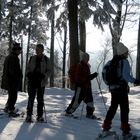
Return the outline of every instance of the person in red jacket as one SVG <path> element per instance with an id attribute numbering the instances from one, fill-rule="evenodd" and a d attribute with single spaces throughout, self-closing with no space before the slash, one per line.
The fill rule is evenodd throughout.
<path id="1" fill-rule="evenodd" d="M 91 80 L 95 78 L 96 76 L 97 78 L 98 73 L 96 72 L 92 74 L 90 72 L 90 67 L 88 62 L 89 60 L 89 54 L 87 53 L 83 53 L 81 59 L 80 63 L 79 63 L 76 68 L 76 72 L 75 76 L 76 74 L 75 88 L 75 92 L 70 104 L 69 105 L 65 111 L 66 111 L 66 116 L 71 115 L 72 115 L 72 114 L 78 107 L 83 100 L 85 102 L 87 106 L 86 107 L 87 114 L 86 115 L 87 118 L 95 118 L 95 115 L 93 115 L 94 109 L 95 111 L 93 100 L 91 84 Z"/>

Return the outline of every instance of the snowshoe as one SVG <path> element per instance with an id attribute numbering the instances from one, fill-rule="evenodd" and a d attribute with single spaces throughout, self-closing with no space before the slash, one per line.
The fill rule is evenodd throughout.
<path id="1" fill-rule="evenodd" d="M 78 119 L 78 116 L 75 115 L 70 113 L 65 113 L 64 116 L 76 119 Z"/>
<path id="2" fill-rule="evenodd" d="M 95 120 L 93 119 L 97 120 L 101 120 L 102 119 L 94 115 L 86 115 L 86 118 L 92 119 Z"/>
<path id="3" fill-rule="evenodd" d="M 122 140 L 137 140 L 138 137 L 137 136 L 130 133 L 128 134 L 123 134 L 122 136 Z"/>
<path id="4" fill-rule="evenodd" d="M 101 131 L 103 132 L 99 133 L 98 138 L 97 136 L 96 140 L 100 140 L 100 139 L 113 135 L 111 136 L 117 137 L 117 135 L 115 131 Z"/>

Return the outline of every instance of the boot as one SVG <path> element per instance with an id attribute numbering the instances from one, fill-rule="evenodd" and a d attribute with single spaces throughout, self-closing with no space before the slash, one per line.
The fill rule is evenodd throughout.
<path id="1" fill-rule="evenodd" d="M 26 122 L 33 122 L 31 115 L 27 115 L 26 120 Z"/>

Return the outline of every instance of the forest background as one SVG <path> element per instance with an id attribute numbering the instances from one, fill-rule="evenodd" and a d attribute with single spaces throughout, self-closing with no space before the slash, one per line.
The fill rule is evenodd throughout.
<path id="1" fill-rule="evenodd" d="M 106 61 L 116 54 L 116 45 L 119 41 L 123 41 L 130 50 L 130 56 L 131 66 L 134 67 L 134 73 L 136 73 L 136 77 L 140 80 L 140 27 L 139 23 L 140 7 L 140 0 L 71 0 L 21 0 L 0 0 L 0 50 L 1 48 L 0 57 L 0 72 L 2 75 L 3 63 L 5 58 L 11 50 L 13 41 L 20 42 L 23 48 L 23 52 L 20 57 L 21 59 L 21 67 L 23 71 L 24 76 L 23 83 L 23 91 L 26 91 L 26 80 L 25 76 L 27 64 L 29 58 L 34 52 L 35 46 L 38 42 L 44 44 L 45 48 L 45 52 L 50 58 L 52 66 L 52 73 L 50 78 L 49 87 L 59 86 L 64 88 L 68 86 L 68 80 L 67 71 L 70 65 L 74 65 L 78 63 L 80 59 L 80 52 L 88 52 L 91 58 L 90 62 L 91 66 L 91 72 L 97 71 L 97 72 L 101 73 L 102 68 Z M 99 76 L 99 80 L 96 86 L 97 88 L 99 84 L 105 87 L 102 84 L 102 79 L 100 74 Z"/>

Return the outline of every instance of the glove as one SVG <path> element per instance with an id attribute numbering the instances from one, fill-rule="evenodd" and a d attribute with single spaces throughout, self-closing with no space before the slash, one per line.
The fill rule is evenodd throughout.
<path id="1" fill-rule="evenodd" d="M 135 86 L 140 85 L 140 80 L 137 80 L 137 78 L 134 82 L 134 84 Z"/>
<path id="2" fill-rule="evenodd" d="M 93 79 L 98 76 L 98 73 L 96 72 L 92 74 L 91 75 L 91 79 Z"/>

